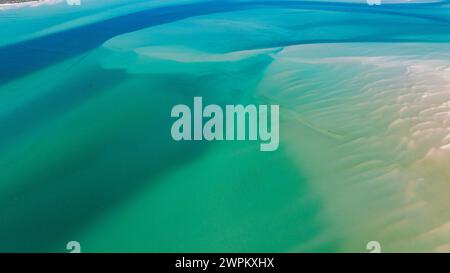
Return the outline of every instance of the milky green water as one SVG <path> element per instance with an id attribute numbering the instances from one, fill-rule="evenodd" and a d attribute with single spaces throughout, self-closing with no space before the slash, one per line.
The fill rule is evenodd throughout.
<path id="1" fill-rule="evenodd" d="M 119 1 L 112 3 L 92 1 L 75 8 L 63 4 L 0 11 L 0 23 L 17 31 L 15 36 L 0 30 L 0 129 L 0 250 L 7 252 L 64 252 L 67 241 L 80 241 L 83 252 L 366 252 L 367 241 L 380 241 L 383 251 L 448 251 L 449 154 L 449 46 L 447 1 L 395 5 L 387 3 L 375 9 L 362 3 L 283 1 Z M 174 142 L 170 136 L 172 106 L 182 103 L 192 105 L 194 96 L 202 96 L 205 104 L 280 104 L 280 147 L 276 152 L 262 153 L 258 142 Z"/>

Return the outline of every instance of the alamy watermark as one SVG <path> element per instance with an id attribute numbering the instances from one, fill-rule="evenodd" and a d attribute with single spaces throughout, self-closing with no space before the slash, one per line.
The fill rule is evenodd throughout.
<path id="1" fill-rule="evenodd" d="M 68 250 L 70 250 L 70 253 L 81 253 L 81 244 L 77 241 L 71 241 L 67 243 L 66 248 Z"/>
<path id="2" fill-rule="evenodd" d="M 366 0 L 368 5 L 372 5 L 370 6 L 377 5 L 381 5 L 381 0 Z"/>
<path id="3" fill-rule="evenodd" d="M 81 0 L 66 0 L 66 2 L 67 4 L 72 6 L 76 5 L 78 5 L 76 6 L 81 5 Z"/>
<path id="4" fill-rule="evenodd" d="M 171 113 L 171 118 L 177 118 L 173 124 L 171 130 L 172 138 L 176 141 L 189 141 L 193 140 L 220 141 L 224 140 L 229 141 L 240 140 L 261 141 L 260 148 L 261 151 L 274 151 L 278 149 L 279 143 L 279 105 L 246 105 L 226 105 L 223 110 L 221 106 L 213 104 L 204 107 L 202 97 L 194 97 L 193 110 L 188 105 L 180 104 L 173 107 Z"/>
<path id="5" fill-rule="evenodd" d="M 380 242 L 376 241 L 371 241 L 367 243 L 366 248 L 368 250 L 370 250 L 370 253 L 381 253 L 381 246 Z"/>

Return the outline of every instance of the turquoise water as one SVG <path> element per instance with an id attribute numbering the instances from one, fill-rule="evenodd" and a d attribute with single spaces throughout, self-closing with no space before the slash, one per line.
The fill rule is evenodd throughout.
<path id="1" fill-rule="evenodd" d="M 449 44 L 450 14 L 449 1 L 385 2 L 380 6 L 369 6 L 363 1 L 116 1 L 84 0 L 80 6 L 69 6 L 64 3 L 0 10 L 0 158 L 0 252 L 66 252 L 66 242 L 80 241 L 84 252 L 364 252 L 368 241 L 379 240 L 384 251 L 447 251 L 450 240 L 447 230 L 449 221 L 449 128 L 450 71 Z M 280 104 L 280 149 L 270 153 L 260 152 L 257 142 L 174 142 L 170 134 L 172 106 L 181 103 L 191 105 L 194 96 L 202 96 L 206 104 Z"/>

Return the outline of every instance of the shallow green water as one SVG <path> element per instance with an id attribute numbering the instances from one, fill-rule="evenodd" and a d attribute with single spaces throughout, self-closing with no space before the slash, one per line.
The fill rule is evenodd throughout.
<path id="1" fill-rule="evenodd" d="M 17 31 L 15 36 L 0 30 L 0 132 L 0 252 L 64 252 L 67 241 L 79 241 L 84 252 L 363 252 L 368 241 L 381 241 L 384 251 L 446 251 L 450 240 L 448 235 L 449 161 L 449 71 L 447 2 L 419 4 L 387 4 L 374 9 L 363 3 L 343 3 L 292 1 L 119 1 L 113 4 L 102 1 L 86 1 L 79 8 L 62 4 L 0 11 L 0 23 Z M 172 106 L 180 103 L 192 105 L 194 96 L 202 96 L 205 104 L 280 104 L 280 149 L 270 153 L 260 152 L 258 142 L 174 142 L 170 136 Z"/>

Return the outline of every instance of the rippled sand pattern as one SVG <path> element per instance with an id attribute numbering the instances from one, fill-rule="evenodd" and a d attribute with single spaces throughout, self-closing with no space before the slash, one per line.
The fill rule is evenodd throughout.
<path id="1" fill-rule="evenodd" d="M 329 206 L 325 211 L 339 223 L 335 231 L 356 239 L 348 241 L 349 249 L 357 251 L 360 238 L 370 236 L 383 242 L 389 249 L 405 251 L 423 250 L 434 251 L 447 251 L 449 239 L 448 227 L 449 171 L 449 99 L 450 93 L 449 60 L 446 46 L 435 47 L 427 45 L 407 44 L 399 46 L 381 44 L 333 45 L 323 46 L 302 46 L 286 48 L 277 55 L 274 62 L 267 71 L 267 78 L 260 84 L 261 95 L 278 101 L 287 108 L 292 121 L 288 118 L 286 129 L 287 141 L 298 148 L 290 150 L 293 157 L 298 159 L 300 165 L 310 164 L 317 189 L 324 194 Z M 406 51 L 421 48 L 421 55 L 412 55 Z M 316 155 L 318 150 L 323 151 L 322 156 Z M 327 56 L 331 50 L 334 56 Z M 309 80 L 305 83 L 306 74 Z"/>

